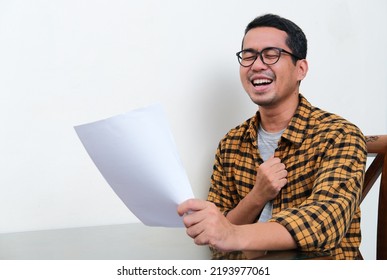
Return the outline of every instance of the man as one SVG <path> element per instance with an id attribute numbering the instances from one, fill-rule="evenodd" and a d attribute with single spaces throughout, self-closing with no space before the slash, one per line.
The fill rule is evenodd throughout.
<path id="1" fill-rule="evenodd" d="M 208 244 L 213 251 L 213 258 L 225 258 L 236 259 L 253 258 L 263 254 L 268 250 L 279 250 L 296 249 L 304 251 L 329 251 L 335 259 L 355 259 L 361 239 L 359 205 L 366 159 L 366 150 L 364 137 L 357 127 L 340 117 L 312 106 L 299 92 L 300 84 L 308 72 L 308 64 L 306 60 L 307 41 L 302 30 L 293 22 L 275 15 L 268 14 L 254 19 L 246 28 L 241 51 L 237 53 L 240 66 L 240 76 L 243 87 L 253 102 L 259 106 L 256 115 L 232 130 L 221 140 L 217 150 L 208 201 L 191 199 L 179 205 L 178 214 L 183 215 L 187 233 L 199 245 Z"/>

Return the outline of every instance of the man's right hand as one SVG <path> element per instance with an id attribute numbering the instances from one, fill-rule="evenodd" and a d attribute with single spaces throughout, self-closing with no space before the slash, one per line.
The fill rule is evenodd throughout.
<path id="1" fill-rule="evenodd" d="M 227 218 L 234 224 L 246 224 L 253 223 L 267 202 L 275 198 L 283 187 L 287 184 L 287 172 L 283 163 L 281 163 L 280 159 L 272 156 L 258 168 L 256 180 L 254 187 L 238 204 L 238 205 L 227 214 Z"/>
<path id="2" fill-rule="evenodd" d="M 257 171 L 256 181 L 253 189 L 250 193 L 259 200 L 269 201 L 273 199 L 278 195 L 280 191 L 287 183 L 287 171 L 285 166 L 278 157 L 271 156 L 268 160 L 261 164 Z"/>

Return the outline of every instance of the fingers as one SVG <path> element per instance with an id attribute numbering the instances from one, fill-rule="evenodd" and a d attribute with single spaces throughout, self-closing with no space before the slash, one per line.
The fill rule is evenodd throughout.
<path id="1" fill-rule="evenodd" d="M 272 156 L 262 164 L 261 164 L 257 171 L 257 175 L 256 182 L 254 189 L 255 195 L 265 199 L 266 200 L 270 200 L 277 196 L 280 191 L 287 183 L 287 178 L 288 172 L 287 172 L 285 164 L 283 164 L 279 158 Z"/>
<path id="2" fill-rule="evenodd" d="M 259 167 L 258 171 L 259 173 L 263 173 L 266 177 L 273 179 L 279 179 L 286 178 L 287 174 L 285 163 L 284 165 L 279 158 L 274 158 L 273 156 L 265 162 Z"/>
<path id="3" fill-rule="evenodd" d="M 197 199 L 188 199 L 179 205 L 177 210 L 179 215 L 183 216 L 184 214 L 183 222 L 186 228 L 187 235 L 194 239 L 195 244 L 200 245 L 208 244 L 208 239 L 204 233 L 209 226 L 206 219 L 212 217 L 214 210 L 218 211 L 215 205 L 206 201 Z"/>
<path id="4" fill-rule="evenodd" d="M 279 158 L 275 158 L 273 154 L 266 162 L 265 161 L 262 165 L 266 166 L 272 170 L 272 171 L 277 172 L 285 169 L 286 168 L 285 164 L 283 164 Z"/>
<path id="5" fill-rule="evenodd" d="M 284 169 L 282 170 L 280 170 L 276 172 L 276 176 L 279 181 L 283 182 L 283 180 L 284 178 L 287 183 L 287 178 L 288 172 Z"/>
<path id="6" fill-rule="evenodd" d="M 178 213 L 181 213 L 181 211 L 186 211 L 182 213 L 184 214 L 183 223 L 187 228 L 200 223 L 207 219 L 207 220 L 217 216 L 223 216 L 218 209 L 214 204 L 204 200 L 194 199 L 189 199 L 181 204 L 178 208 Z"/>
<path id="7" fill-rule="evenodd" d="M 186 227 L 186 231 L 187 235 L 191 237 L 197 245 L 209 245 L 215 248 L 222 250 L 227 250 L 227 246 L 229 246 L 227 240 L 230 235 L 232 225 L 222 213 L 218 209 L 213 203 L 209 203 L 206 208 L 200 211 L 196 211 L 184 216 L 183 221 Z"/>
<path id="8" fill-rule="evenodd" d="M 195 211 L 199 211 L 205 208 L 207 204 L 207 201 L 202 200 L 198 199 L 189 199 L 178 205 L 177 211 L 180 216 L 182 216 L 187 213 Z"/>
<path id="9" fill-rule="evenodd" d="M 278 184 L 277 187 L 278 193 L 287 183 L 287 179 L 285 178 L 278 180 Z"/>

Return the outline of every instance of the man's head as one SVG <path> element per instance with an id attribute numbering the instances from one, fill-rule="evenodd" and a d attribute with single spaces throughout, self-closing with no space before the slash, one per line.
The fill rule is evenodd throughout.
<path id="1" fill-rule="evenodd" d="M 290 21 L 275 15 L 268 14 L 255 19 L 247 25 L 242 44 L 242 50 L 237 54 L 240 65 L 240 76 L 242 84 L 244 88 L 254 103 L 258 105 L 262 108 L 276 108 L 279 110 L 284 110 L 291 105 L 298 103 L 299 86 L 302 79 L 306 76 L 308 69 L 308 64 L 305 58 L 307 50 L 307 43 L 305 35 L 299 27 Z"/>
<path id="2" fill-rule="evenodd" d="M 261 27 L 272 27 L 286 32 L 288 36 L 286 41 L 287 45 L 294 55 L 302 59 L 305 59 L 307 55 L 307 40 L 305 35 L 301 28 L 291 21 L 285 18 L 283 18 L 277 15 L 269 14 L 257 17 L 252 21 L 248 24 L 245 30 L 245 36 L 247 32 L 254 28 Z M 242 50 L 243 48 L 243 41 L 242 43 Z"/>

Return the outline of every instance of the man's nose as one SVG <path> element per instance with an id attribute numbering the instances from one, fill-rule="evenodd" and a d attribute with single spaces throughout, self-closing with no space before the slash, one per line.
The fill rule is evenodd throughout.
<path id="1" fill-rule="evenodd" d="M 261 56 L 258 55 L 257 58 L 251 66 L 252 71 L 253 70 L 256 70 L 267 69 L 267 65 L 262 61 Z"/>

